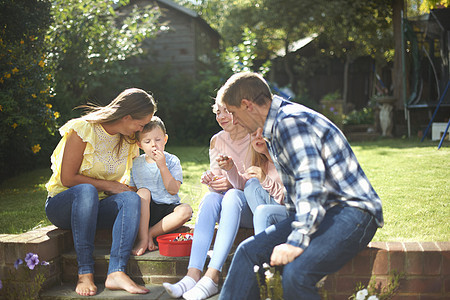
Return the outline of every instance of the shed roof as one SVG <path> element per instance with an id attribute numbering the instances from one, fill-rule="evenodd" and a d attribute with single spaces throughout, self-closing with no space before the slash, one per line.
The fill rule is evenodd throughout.
<path id="1" fill-rule="evenodd" d="M 195 18 L 199 17 L 199 15 L 194 11 L 190 9 L 180 5 L 172 1 L 168 0 L 156 0 L 159 2 L 166 4 L 166 5 L 171 7 L 192 17 Z"/>

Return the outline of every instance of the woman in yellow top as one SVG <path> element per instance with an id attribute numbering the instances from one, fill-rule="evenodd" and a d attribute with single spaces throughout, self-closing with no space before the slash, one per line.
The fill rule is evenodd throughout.
<path id="1" fill-rule="evenodd" d="M 78 265 L 78 282 L 76 288 L 77 293 L 84 296 L 96 295 L 97 288 L 94 282 L 94 266 L 93 253 L 96 228 L 112 228 L 112 242 L 109 266 L 105 287 L 109 289 L 122 289 L 132 293 L 148 293 L 148 289 L 135 283 L 125 272 L 130 254 L 139 226 L 141 201 L 139 196 L 126 185 L 133 158 L 139 155 L 139 151 L 134 139 L 135 132 L 140 131 L 151 119 L 156 109 L 156 104 L 152 96 L 140 89 L 132 88 L 124 91 L 106 106 L 87 106 L 90 112 L 80 118 L 70 120 L 60 128 L 62 138 L 51 156 L 53 174 L 46 186 L 48 195 L 45 207 L 48 219 L 57 227 L 72 230 Z"/>

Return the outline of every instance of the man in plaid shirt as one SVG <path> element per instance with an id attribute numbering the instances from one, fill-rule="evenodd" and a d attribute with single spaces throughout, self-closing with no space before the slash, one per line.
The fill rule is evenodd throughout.
<path id="1" fill-rule="evenodd" d="M 383 221 L 381 201 L 363 171 L 342 132 L 331 122 L 320 114 L 299 104 L 293 103 L 271 94 L 269 86 L 261 76 L 255 73 L 245 72 L 233 75 L 218 92 L 217 99 L 224 104 L 233 116 L 233 122 L 238 123 L 247 129 L 249 133 L 255 132 L 266 140 L 271 155 L 286 189 L 286 197 L 285 204 L 289 214 L 288 219 L 270 227 L 264 232 L 246 240 L 238 247 L 219 299 L 259 299 L 259 291 L 254 270 L 254 265 L 261 266 L 264 262 L 274 266 L 284 266 L 282 278 L 284 299 L 320 299 L 315 284 L 326 275 L 336 272 L 368 244 L 376 232 L 377 228 L 383 226 Z"/>

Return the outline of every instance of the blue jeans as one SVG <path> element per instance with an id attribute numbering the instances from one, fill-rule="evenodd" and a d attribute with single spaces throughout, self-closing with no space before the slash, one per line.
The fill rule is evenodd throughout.
<path id="1" fill-rule="evenodd" d="M 125 192 L 111 196 L 99 201 L 97 188 L 90 184 L 79 184 L 64 191 L 53 197 L 49 197 L 46 202 L 45 208 L 48 219 L 56 226 L 63 229 L 68 229 L 72 230 L 74 245 L 77 256 L 78 268 L 78 274 L 83 274 L 94 273 L 94 261 L 93 257 L 95 233 L 97 228 L 112 228 L 112 242 L 108 274 L 118 271 L 125 272 L 131 250 L 139 228 L 141 203 L 140 198 L 135 192 Z"/>
<path id="2" fill-rule="evenodd" d="M 250 178 L 245 185 L 244 191 L 245 197 L 249 206 L 253 213 L 253 222 L 254 226 L 255 234 L 257 234 L 265 230 L 269 226 L 277 223 L 283 220 L 287 217 L 287 213 L 286 208 L 278 203 L 269 195 L 268 191 L 264 189 L 261 185 L 260 181 L 256 178 Z"/>
<path id="3" fill-rule="evenodd" d="M 254 213 L 253 218 L 254 227 L 255 235 L 263 231 L 270 226 L 280 222 L 288 217 L 288 213 L 285 206 L 278 204 L 259 205 Z"/>
<path id="4" fill-rule="evenodd" d="M 252 228 L 252 214 L 246 202 L 243 191 L 236 189 L 230 189 L 224 195 L 214 192 L 207 193 L 202 200 L 200 205 L 194 232 L 194 237 L 191 249 L 191 254 L 188 268 L 195 268 L 202 271 L 207 257 L 207 253 L 210 248 L 214 234 L 215 224 L 219 221 L 219 227 L 216 236 L 211 260 L 208 266 L 220 271 L 228 255 L 240 226 L 243 227 Z"/>
<path id="5" fill-rule="evenodd" d="M 284 266 L 282 276 L 283 298 L 288 300 L 294 299 L 321 300 L 316 287 L 316 283 L 325 276 L 336 272 L 356 255 L 360 251 L 364 249 L 373 237 L 377 229 L 375 218 L 369 213 L 356 208 L 344 206 L 335 206 L 328 210 L 317 231 L 311 235 L 310 243 L 303 253 L 290 263 Z M 242 242 L 239 246 L 234 257 L 228 274 L 220 295 L 220 300 L 231 299 L 259 299 L 259 290 L 254 270 L 255 265 L 262 267 L 263 263 L 269 263 L 272 252 L 275 246 L 286 242 L 287 238 L 291 232 L 291 224 L 295 216 L 291 214 L 287 219 L 269 227 L 263 232 Z"/>

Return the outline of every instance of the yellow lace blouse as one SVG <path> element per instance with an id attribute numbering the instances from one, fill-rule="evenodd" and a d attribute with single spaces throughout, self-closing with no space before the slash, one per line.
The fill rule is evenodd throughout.
<path id="1" fill-rule="evenodd" d="M 108 134 L 100 124 L 90 123 L 80 118 L 69 121 L 59 129 L 62 138 L 52 154 L 51 159 L 53 174 L 46 186 L 48 192 L 48 196 L 51 197 L 67 189 L 67 187 L 63 186 L 60 179 L 63 154 L 68 135 L 72 130 L 76 132 L 86 144 L 83 156 L 83 160 L 78 173 L 92 178 L 115 181 L 119 181 L 123 183 L 128 183 L 129 179 L 130 169 L 132 165 L 132 159 L 139 155 L 139 149 L 137 145 L 124 142 L 118 156 L 115 148 L 120 138 L 120 134 L 112 135 Z M 105 198 L 104 193 L 99 193 L 99 199 Z"/>

